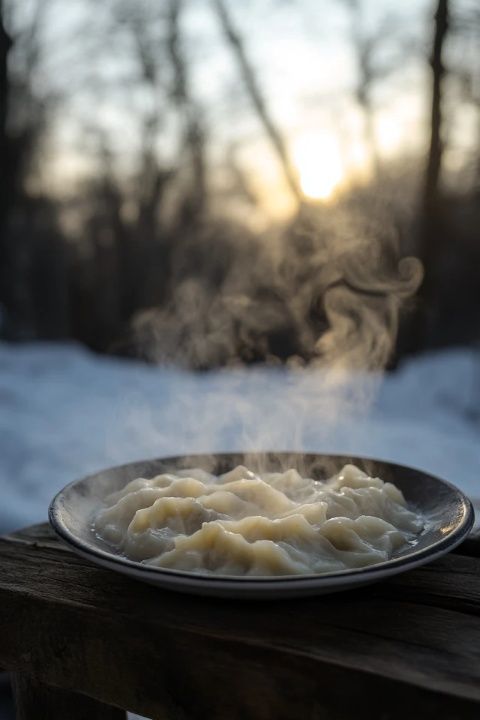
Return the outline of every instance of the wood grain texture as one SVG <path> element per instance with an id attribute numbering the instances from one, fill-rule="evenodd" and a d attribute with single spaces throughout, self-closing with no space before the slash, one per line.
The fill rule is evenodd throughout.
<path id="1" fill-rule="evenodd" d="M 454 552 L 460 553 L 476 557 L 480 557 L 480 528 L 477 523 L 479 522 L 476 519 L 475 525 L 473 529 L 467 538 Z M 477 519 L 480 515 L 480 505 L 478 502 L 474 504 L 475 515 Z"/>
<path id="2" fill-rule="evenodd" d="M 126 720 L 126 714 L 124 710 L 108 706 L 84 695 L 56 688 L 52 688 L 40 682 L 32 676 L 24 673 L 18 673 L 12 675 L 12 685 L 15 697 L 16 715 L 17 720 Z"/>
<path id="3" fill-rule="evenodd" d="M 33 673 L 44 684 L 85 693 L 107 704 L 115 704 L 151 717 L 267 720 L 363 718 L 393 720 L 410 716 L 414 706 L 416 716 L 467 720 L 480 717 L 480 558 L 456 552 L 421 568 L 364 589 L 328 596 L 291 601 L 230 601 L 190 597 L 153 588 L 88 563 L 60 545 L 47 526 L 37 526 L 0 541 L 0 665 L 16 672 Z"/>

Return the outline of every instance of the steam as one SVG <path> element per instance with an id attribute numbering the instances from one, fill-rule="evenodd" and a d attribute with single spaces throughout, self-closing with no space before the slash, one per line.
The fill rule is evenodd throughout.
<path id="1" fill-rule="evenodd" d="M 421 264 L 414 257 L 401 257 L 397 238 L 386 217 L 361 217 L 344 209 L 323 214 L 306 206 L 299 219 L 286 235 L 263 238 L 259 246 L 238 247 L 220 284 L 215 285 L 192 273 L 178 279 L 173 298 L 166 308 L 150 310 L 135 318 L 134 340 L 152 363 L 185 369 L 218 366 L 224 368 L 218 376 L 200 376 L 204 389 L 201 406 L 193 405 L 189 391 L 190 375 L 185 375 L 184 390 L 176 399 L 177 416 L 168 418 L 166 427 L 149 429 L 159 437 L 159 453 L 173 454 L 230 450 L 328 450 L 348 431 L 358 427 L 369 407 L 395 345 L 401 309 L 416 290 L 422 278 Z M 235 445 L 225 448 L 222 439 L 228 427 L 236 427 Z M 149 420 L 138 410 L 134 425 L 144 433 Z M 232 258 L 232 248 L 227 242 L 214 250 L 206 244 L 205 253 L 228 251 Z M 259 370 L 245 372 L 245 364 L 259 359 L 262 363 Z"/>

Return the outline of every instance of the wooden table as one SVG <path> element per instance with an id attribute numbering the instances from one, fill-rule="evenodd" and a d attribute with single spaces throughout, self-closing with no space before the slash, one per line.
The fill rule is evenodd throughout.
<path id="1" fill-rule="evenodd" d="M 472 537 L 453 554 L 391 580 L 353 592 L 295 601 L 244 602 L 204 599 L 162 591 L 112 573 L 75 556 L 57 540 L 47 525 L 39 525 L 0 539 L 0 666 L 11 671 L 20 720 L 117 720 L 126 716 L 122 707 L 156 719 L 305 720 L 428 718 L 455 720 L 480 719 L 480 541 Z"/>

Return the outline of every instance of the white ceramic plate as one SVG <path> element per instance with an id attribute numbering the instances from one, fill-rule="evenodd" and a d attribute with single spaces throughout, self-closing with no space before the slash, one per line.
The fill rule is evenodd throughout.
<path id="1" fill-rule="evenodd" d="M 242 598 L 279 598 L 329 593 L 348 589 L 380 580 L 424 564 L 452 550 L 467 536 L 473 524 L 474 516 L 471 503 L 457 488 L 445 481 L 415 469 L 366 458 L 325 455 L 286 453 L 251 453 L 247 455 L 237 454 L 226 454 L 183 456 L 139 462 L 105 470 L 72 483 L 59 492 L 50 505 L 49 518 L 54 530 L 75 552 L 99 565 L 160 587 L 195 594 Z M 388 561 L 362 568 L 321 574 L 269 577 L 243 577 L 211 575 L 154 567 L 125 558 L 96 537 L 92 529 L 92 515 L 107 495 L 124 487 L 127 482 L 137 477 L 152 477 L 166 471 L 174 471 L 181 468 L 200 467 L 215 473 L 223 473 L 243 462 L 255 470 L 255 464 L 261 463 L 263 468 L 273 471 L 292 466 L 318 479 L 328 478 L 349 461 L 363 468 L 370 474 L 395 483 L 402 491 L 410 506 L 424 515 L 425 527 L 415 545 L 404 547 Z"/>

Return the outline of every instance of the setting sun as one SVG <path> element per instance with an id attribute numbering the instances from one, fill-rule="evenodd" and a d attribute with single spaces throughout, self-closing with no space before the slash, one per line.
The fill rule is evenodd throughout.
<path id="1" fill-rule="evenodd" d="M 328 137 L 315 136 L 307 137 L 300 137 L 294 144 L 293 153 L 294 162 L 299 175 L 301 189 L 306 196 L 314 200 L 328 200 L 343 178 L 343 170 L 341 161 L 335 141 Z"/>

